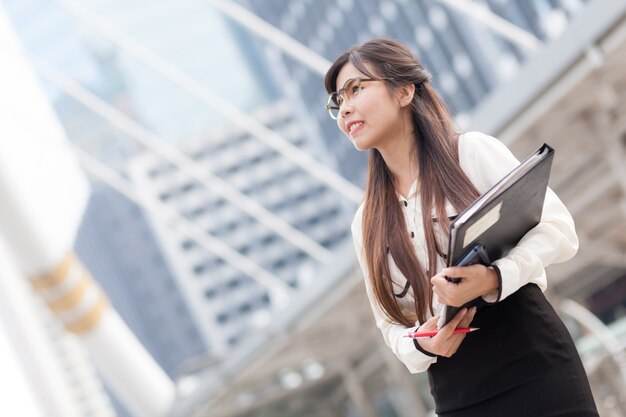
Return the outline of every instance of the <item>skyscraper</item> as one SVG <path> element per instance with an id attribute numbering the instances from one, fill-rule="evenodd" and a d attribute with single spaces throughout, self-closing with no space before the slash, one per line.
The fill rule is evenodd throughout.
<path id="1" fill-rule="evenodd" d="M 174 278 L 169 265 L 164 260 L 161 247 L 156 240 L 141 208 L 108 186 L 96 183 L 75 245 L 77 253 L 110 297 L 114 306 L 153 357 L 171 377 L 177 376 L 178 368 L 185 360 L 200 357 L 207 351 Z"/>
<path id="2" fill-rule="evenodd" d="M 230 184 L 246 197 L 261 205 L 330 251 L 347 238 L 352 210 L 332 189 L 243 130 L 230 125 L 219 130 L 215 129 L 197 138 L 187 152 L 199 166 Z M 131 178 L 146 200 L 157 199 L 164 205 L 175 209 L 200 228 L 273 274 L 295 291 L 305 290 L 314 278 L 312 274 L 318 263 L 309 254 L 286 241 L 273 229 L 211 189 L 189 177 L 179 168 L 148 154 L 134 159 L 130 165 Z M 194 317 L 207 343 L 216 353 L 222 354 L 246 340 L 244 332 L 252 332 L 255 324 L 269 318 L 279 302 L 273 293 L 223 259 L 206 251 L 193 240 L 175 233 L 161 221 L 154 219 L 153 225 L 168 257 Z M 324 149 L 308 137 L 288 102 L 280 101 L 256 111 L 256 117 L 273 130 L 281 134 L 300 149 L 315 155 L 323 155 Z"/>

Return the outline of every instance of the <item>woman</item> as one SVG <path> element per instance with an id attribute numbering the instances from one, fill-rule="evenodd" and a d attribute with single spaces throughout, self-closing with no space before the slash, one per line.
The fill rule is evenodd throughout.
<path id="1" fill-rule="evenodd" d="M 444 269 L 449 226 L 454 217 L 519 163 L 499 140 L 477 132 L 456 134 L 445 106 L 430 83 L 430 75 L 406 47 L 396 41 L 376 39 L 347 51 L 338 58 L 325 75 L 325 88 L 330 93 L 327 108 L 339 127 L 360 151 L 369 150 L 368 180 L 363 204 L 358 209 L 351 229 L 376 323 L 387 344 L 412 373 L 427 371 L 439 417 L 475 416 L 482 417 L 598 416 L 583 367 L 570 335 L 542 293 L 546 286 L 545 266 L 570 259 L 577 251 L 578 243 L 572 218 L 556 195 L 548 189 L 541 223 L 530 231 L 511 252 L 488 267 L 477 265 Z M 432 338 L 414 339 L 404 337 L 409 331 L 436 329 L 441 304 L 462 305 L 476 298 L 480 306 L 462 310 Z M 471 324 L 481 330 L 470 334 L 452 334 L 455 328 Z M 461 277 L 459 284 L 447 281 L 446 276 Z"/>

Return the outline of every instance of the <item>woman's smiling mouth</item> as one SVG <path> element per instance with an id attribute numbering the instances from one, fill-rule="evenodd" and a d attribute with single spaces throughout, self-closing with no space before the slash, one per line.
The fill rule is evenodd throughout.
<path id="1" fill-rule="evenodd" d="M 347 124 L 346 128 L 351 136 L 358 131 L 364 126 L 364 122 L 362 121 L 352 121 Z"/>

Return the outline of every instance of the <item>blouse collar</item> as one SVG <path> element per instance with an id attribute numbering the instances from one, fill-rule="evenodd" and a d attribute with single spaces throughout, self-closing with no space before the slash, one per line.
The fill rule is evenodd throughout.
<path id="1" fill-rule="evenodd" d="M 404 202 L 414 198 L 418 191 L 418 180 L 415 180 L 411 185 L 407 197 L 405 198 L 401 193 L 397 192 L 396 193 L 400 202 Z"/>

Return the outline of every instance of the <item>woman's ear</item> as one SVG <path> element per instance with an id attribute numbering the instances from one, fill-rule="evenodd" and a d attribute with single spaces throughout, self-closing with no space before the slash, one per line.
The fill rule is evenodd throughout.
<path id="1" fill-rule="evenodd" d="M 408 106 L 412 102 L 415 92 L 415 84 L 407 84 L 402 86 L 398 87 L 397 91 L 398 95 L 399 103 L 402 107 Z"/>

